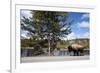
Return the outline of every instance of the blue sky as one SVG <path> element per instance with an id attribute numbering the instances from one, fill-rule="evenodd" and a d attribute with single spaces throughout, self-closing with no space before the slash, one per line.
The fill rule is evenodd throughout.
<path id="1" fill-rule="evenodd" d="M 74 12 L 70 12 L 69 14 L 68 21 L 74 20 L 74 22 L 72 26 L 72 33 L 67 36 L 67 39 L 71 39 L 82 38 L 89 38 L 90 29 L 89 24 L 90 21 L 88 20 L 90 20 L 89 15 L 89 13 L 84 13 Z"/>
<path id="2" fill-rule="evenodd" d="M 90 20 L 89 15 L 89 13 L 85 13 L 84 11 L 84 13 L 74 12 L 69 12 L 69 15 L 67 20 L 69 21 L 73 20 L 74 22 L 72 26 L 72 33 L 67 36 L 67 39 L 65 36 L 64 40 L 69 39 L 83 38 L 89 38 L 90 30 L 89 32 L 90 28 L 89 25 L 90 21 L 88 20 Z M 28 18 L 31 17 L 30 11 L 28 10 L 21 10 L 21 17 L 24 16 Z M 21 33 L 22 36 L 27 37 L 25 35 L 25 31 Z"/>

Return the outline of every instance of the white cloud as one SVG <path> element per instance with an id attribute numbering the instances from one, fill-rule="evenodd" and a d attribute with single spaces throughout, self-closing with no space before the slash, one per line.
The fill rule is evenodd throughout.
<path id="1" fill-rule="evenodd" d="M 67 36 L 68 41 L 69 40 L 78 38 L 77 37 L 76 34 L 73 32 Z"/>
<path id="2" fill-rule="evenodd" d="M 89 32 L 85 32 L 85 33 L 77 35 L 77 38 L 89 38 L 90 35 Z"/>
<path id="3" fill-rule="evenodd" d="M 87 32 L 83 34 L 84 39 L 85 38 L 89 38 L 90 34 L 91 33 Z"/>
<path id="4" fill-rule="evenodd" d="M 28 36 L 27 35 L 28 31 L 25 31 L 21 30 L 21 37 L 29 39 L 27 38 L 31 38 Z"/>
<path id="5" fill-rule="evenodd" d="M 77 23 L 78 27 L 87 28 L 89 28 L 89 22 L 85 21 Z"/>
<path id="6" fill-rule="evenodd" d="M 82 19 L 89 18 L 89 14 L 83 14 L 81 18 Z"/>
<path id="7" fill-rule="evenodd" d="M 27 18 L 32 17 L 32 15 L 30 10 L 21 10 L 21 17 L 25 16 Z"/>
<path id="8" fill-rule="evenodd" d="M 72 33 L 68 35 L 64 38 L 61 39 L 66 40 L 78 39 L 85 38 L 89 38 L 90 36 L 89 32 L 86 32 L 82 34 L 75 34 L 73 31 Z"/>

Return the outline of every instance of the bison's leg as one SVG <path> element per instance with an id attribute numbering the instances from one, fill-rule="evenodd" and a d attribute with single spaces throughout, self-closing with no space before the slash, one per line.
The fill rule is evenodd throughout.
<path id="1" fill-rule="evenodd" d="M 76 54 L 76 56 L 79 56 L 79 51 L 77 49 Z"/>
<path id="2" fill-rule="evenodd" d="M 78 50 L 74 50 L 74 56 L 79 56 L 79 51 Z"/>
<path id="3" fill-rule="evenodd" d="M 74 55 L 72 53 L 74 52 L 72 50 L 68 50 L 68 55 L 70 56 Z"/>
<path id="4" fill-rule="evenodd" d="M 73 50 L 73 56 L 76 56 L 76 50 Z"/>
<path id="5" fill-rule="evenodd" d="M 83 56 L 84 54 L 83 55 L 83 50 L 84 49 L 80 50 L 80 55 Z"/>
<path id="6" fill-rule="evenodd" d="M 83 49 L 79 49 L 78 52 L 79 50 L 79 56 L 83 56 Z"/>

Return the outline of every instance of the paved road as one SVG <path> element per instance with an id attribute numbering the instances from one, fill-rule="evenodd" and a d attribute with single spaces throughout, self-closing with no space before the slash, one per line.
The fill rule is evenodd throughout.
<path id="1" fill-rule="evenodd" d="M 89 58 L 89 56 L 59 56 L 53 57 L 55 56 L 52 56 L 48 57 L 25 57 L 21 58 L 21 63 L 25 63 L 36 62 L 41 62 L 54 61 L 65 61 L 78 60 L 88 60 Z"/>

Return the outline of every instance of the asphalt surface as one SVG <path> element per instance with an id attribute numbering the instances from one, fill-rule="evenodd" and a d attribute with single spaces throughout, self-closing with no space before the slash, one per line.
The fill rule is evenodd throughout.
<path id="1" fill-rule="evenodd" d="M 46 62 L 59 61 L 66 61 L 79 60 L 89 60 L 89 56 L 50 56 L 44 57 L 40 56 L 42 57 L 22 57 L 21 59 L 21 63 L 25 63 L 38 62 Z"/>

